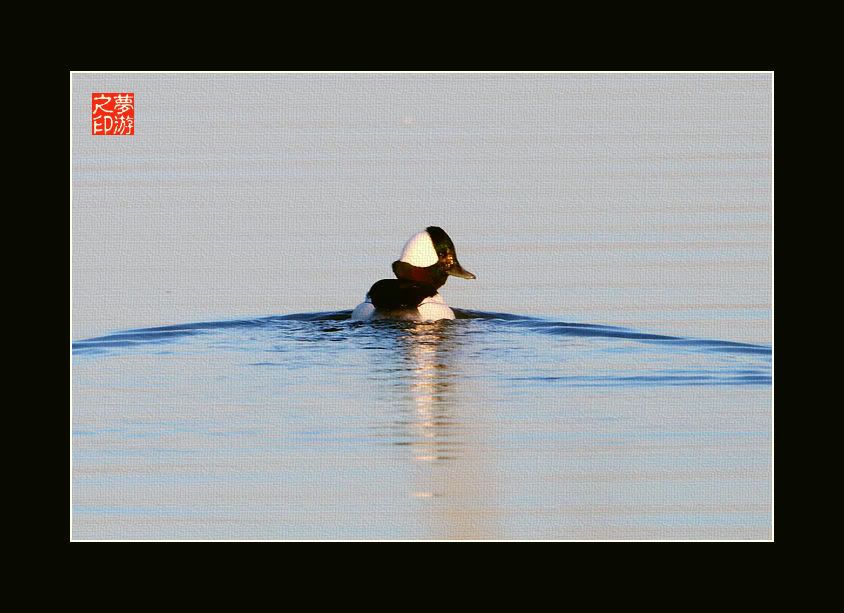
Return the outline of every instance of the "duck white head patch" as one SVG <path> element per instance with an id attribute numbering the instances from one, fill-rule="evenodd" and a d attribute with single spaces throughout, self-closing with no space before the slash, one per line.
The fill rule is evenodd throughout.
<path id="1" fill-rule="evenodd" d="M 422 231 L 410 238 L 405 245 L 401 254 L 400 261 L 405 262 L 413 266 L 420 267 L 427 267 L 437 263 L 439 259 L 430 236 L 427 231 Z"/>

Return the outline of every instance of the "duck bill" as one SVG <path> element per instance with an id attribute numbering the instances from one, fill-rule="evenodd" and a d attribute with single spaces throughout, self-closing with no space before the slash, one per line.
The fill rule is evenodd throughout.
<path id="1" fill-rule="evenodd" d="M 459 263 L 455 261 L 454 263 L 447 271 L 448 275 L 455 276 L 460 278 L 469 279 L 476 279 L 476 276 L 472 273 L 465 270 Z"/>

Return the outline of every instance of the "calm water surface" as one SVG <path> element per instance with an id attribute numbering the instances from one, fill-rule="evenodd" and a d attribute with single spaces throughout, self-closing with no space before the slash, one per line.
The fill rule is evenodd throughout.
<path id="1" fill-rule="evenodd" d="M 140 329 L 74 343 L 74 534 L 75 538 L 766 538 L 770 537 L 770 410 L 771 350 L 767 346 L 656 335 L 615 327 L 567 323 L 501 314 L 461 311 L 460 319 L 435 323 L 351 322 L 346 311 Z"/>

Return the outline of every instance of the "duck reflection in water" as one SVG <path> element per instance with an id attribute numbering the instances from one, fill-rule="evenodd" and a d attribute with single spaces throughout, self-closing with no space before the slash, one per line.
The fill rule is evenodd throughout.
<path id="1" fill-rule="evenodd" d="M 408 376 L 405 380 L 414 410 L 411 418 L 403 423 L 409 427 L 410 446 L 417 461 L 440 461 L 454 459 L 460 452 L 460 426 L 456 416 L 456 390 L 454 386 L 456 375 L 452 370 L 459 343 L 454 337 L 449 335 L 448 322 L 413 323 L 398 338 L 398 348 Z"/>
<path id="2" fill-rule="evenodd" d="M 435 538 L 479 539 L 500 537 L 497 513 L 489 511 L 496 507 L 497 490 L 494 469 L 490 464 L 488 421 L 484 419 L 482 407 L 471 401 L 471 378 L 467 376 L 466 365 L 461 358 L 466 337 L 461 324 L 447 321 L 424 323 L 403 323 L 396 338 L 397 360 L 402 367 L 400 414 L 394 422 L 395 444 L 411 451 L 407 493 L 426 507 L 431 536 Z"/>

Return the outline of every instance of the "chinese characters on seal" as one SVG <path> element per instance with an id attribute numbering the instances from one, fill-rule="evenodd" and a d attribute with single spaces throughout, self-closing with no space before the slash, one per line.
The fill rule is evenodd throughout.
<path id="1" fill-rule="evenodd" d="M 135 134 L 134 111 L 134 93 L 110 93 L 94 92 L 92 96 L 92 135 L 118 135 L 131 136 Z"/>

